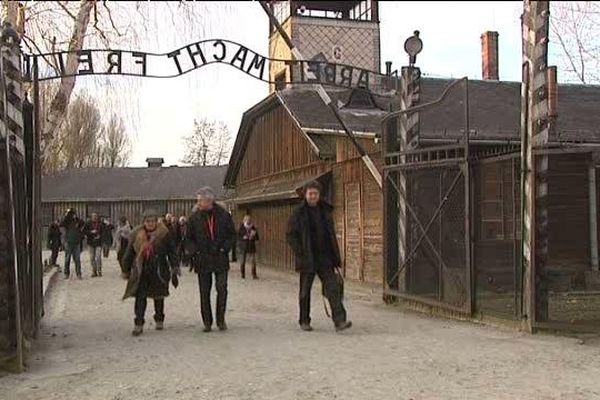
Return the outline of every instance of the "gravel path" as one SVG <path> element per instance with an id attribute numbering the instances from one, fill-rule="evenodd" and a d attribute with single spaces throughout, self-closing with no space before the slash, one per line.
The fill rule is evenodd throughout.
<path id="1" fill-rule="evenodd" d="M 368 290 L 349 288 L 348 312 L 355 325 L 351 330 L 337 334 L 324 314 L 319 293 L 320 285 L 315 285 L 313 300 L 313 332 L 301 332 L 296 325 L 296 275 L 261 269 L 261 281 L 240 280 L 235 266 L 230 276 L 230 294 L 227 319 L 230 329 L 226 332 L 201 333 L 199 320 L 197 282 L 194 275 L 185 271 L 180 287 L 167 299 L 165 331 L 154 331 L 151 302 L 148 309 L 146 332 L 139 338 L 131 337 L 133 302 L 120 300 L 124 288 L 115 259 L 104 263 L 104 278 L 91 279 L 87 270 L 82 281 L 60 279 L 51 291 L 39 340 L 34 344 L 28 373 L 0 378 L 0 399 L 85 399 L 89 400 L 212 399 L 361 399 L 600 399 L 600 339 L 581 345 L 577 339 L 526 334 L 465 323 L 428 318 L 383 305 L 378 295 L 369 295 Z"/>

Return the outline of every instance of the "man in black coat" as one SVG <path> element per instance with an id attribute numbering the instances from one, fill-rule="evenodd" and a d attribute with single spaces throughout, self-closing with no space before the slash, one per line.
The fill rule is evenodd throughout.
<path id="1" fill-rule="evenodd" d="M 198 275 L 199 286 L 201 301 L 201 313 L 205 332 L 211 331 L 213 320 L 211 304 L 211 293 L 213 276 L 214 274 L 217 294 L 216 321 L 219 330 L 223 331 L 227 329 L 225 318 L 227 295 L 227 281 L 229 266 L 229 259 L 228 255 L 235 242 L 236 231 L 233 221 L 229 213 L 215 202 L 215 193 L 210 187 L 204 187 L 197 192 L 197 206 L 188 221 L 186 244 L 187 251 L 191 258 L 191 266 Z"/>
<path id="2" fill-rule="evenodd" d="M 49 226 L 47 236 L 47 245 L 51 252 L 51 256 L 49 262 L 50 266 L 57 266 L 57 259 L 60 249 L 62 245 L 61 240 L 61 233 L 59 225 L 61 221 L 56 221 L 52 222 Z"/>
<path id="3" fill-rule="evenodd" d="M 315 181 L 310 183 L 304 188 L 305 200 L 293 213 L 289 219 L 286 237 L 287 241 L 295 255 L 296 269 L 300 274 L 299 304 L 300 314 L 299 323 L 302 330 L 311 331 L 310 306 L 310 295 L 315 276 L 318 275 L 321 281 L 332 311 L 332 317 L 336 330 L 340 331 L 349 328 L 352 324 L 348 321 L 342 301 L 342 292 L 336 273 L 341 264 L 340 254 L 331 213 L 332 206 L 320 199 L 321 185 Z"/>

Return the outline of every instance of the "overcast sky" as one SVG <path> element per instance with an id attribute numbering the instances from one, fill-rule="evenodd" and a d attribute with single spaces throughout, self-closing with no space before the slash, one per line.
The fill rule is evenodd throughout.
<path id="1" fill-rule="evenodd" d="M 520 80 L 521 51 L 520 30 L 521 1 L 500 2 L 380 2 L 381 38 L 381 61 L 392 61 L 394 70 L 407 62 L 407 57 L 403 50 L 403 42 L 416 29 L 420 30 L 424 47 L 416 62 L 424 76 L 481 78 L 480 34 L 486 30 L 499 31 L 499 70 L 501 80 Z M 243 112 L 269 94 L 267 84 L 252 78 L 235 69 L 222 64 L 213 64 L 180 77 L 167 79 L 114 77 L 110 79 L 143 79 L 137 84 L 137 91 L 122 90 L 119 108 L 131 106 L 139 112 L 128 124 L 132 135 L 133 147 L 131 166 L 144 166 L 146 157 L 164 157 L 166 165 L 180 164 L 184 149 L 180 139 L 191 131 L 194 118 L 205 117 L 224 121 L 236 135 Z M 268 55 L 268 20 L 257 2 L 238 2 L 228 9 L 218 10 L 213 14 L 220 22 L 212 25 L 209 37 L 187 37 L 186 34 L 169 36 L 169 41 L 150 37 L 138 50 L 153 52 L 166 52 L 202 39 L 219 38 L 234 40 L 263 55 Z M 165 21 L 164 29 L 176 29 Z M 551 48 L 550 63 L 555 54 Z M 145 3 L 145 7 L 153 7 L 152 3 Z"/>

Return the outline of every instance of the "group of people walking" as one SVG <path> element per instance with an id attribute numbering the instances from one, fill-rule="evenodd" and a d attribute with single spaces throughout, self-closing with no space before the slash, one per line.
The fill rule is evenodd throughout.
<path id="1" fill-rule="evenodd" d="M 82 249 L 86 243 L 90 256 L 90 263 L 92 267 L 92 277 L 98 277 L 102 276 L 102 257 L 107 258 L 113 243 L 113 232 L 115 228 L 108 219 L 101 220 L 97 213 L 93 213 L 88 221 L 81 220 L 73 209 L 69 209 L 61 220 L 54 221 L 48 228 L 48 247 L 51 251 L 51 255 L 49 261 L 49 265 L 53 266 L 57 266 L 57 257 L 62 248 L 65 252 L 64 274 L 67 279 L 70 277 L 70 269 L 71 259 L 74 262 L 76 275 L 80 280 L 82 277 L 81 258 Z"/>
<path id="2" fill-rule="evenodd" d="M 200 312 L 205 332 L 211 332 L 214 323 L 221 332 L 228 329 L 225 317 L 228 293 L 229 255 L 238 243 L 241 251 L 240 273 L 242 278 L 246 277 L 246 263 L 250 264 L 253 279 L 258 279 L 256 260 L 256 243 L 259 239 L 259 231 L 247 214 L 237 230 L 230 213 L 216 203 L 214 191 L 208 186 L 197 191 L 197 202 L 189 218 L 178 219 L 169 214 L 163 217 L 153 210 L 147 210 L 143 216 L 143 224 L 133 229 L 124 217 L 120 221 L 116 233 L 118 249 L 117 254 L 123 277 L 127 282 L 123 299 L 134 298 L 134 327 L 132 334 L 137 337 L 143 333 L 148 299 L 153 299 L 155 327 L 158 331 L 164 329 L 165 311 L 165 300 L 169 295 L 170 284 L 177 289 L 181 274 L 180 265 L 188 265 L 197 275 L 200 298 Z M 299 325 L 302 330 L 311 331 L 310 307 L 312 286 L 316 275 L 322 281 L 324 295 L 330 304 L 335 330 L 345 330 L 353 324 L 348 320 L 343 303 L 343 282 L 339 269 L 341 262 L 330 206 L 320 198 L 321 188 L 319 182 L 312 182 L 305 187 L 305 199 L 289 218 L 286 236 L 287 241 L 295 256 L 296 269 L 299 273 Z M 71 210 L 60 224 L 65 230 L 65 252 L 71 256 L 82 239 L 72 232 L 87 232 L 88 243 L 90 234 L 94 240 L 102 236 L 102 227 L 93 223 L 86 228 L 79 228 L 81 223 Z M 217 295 L 214 315 L 211 300 L 213 283 Z M 65 273 L 68 278 L 68 262 L 65 261 Z M 76 260 L 76 268 L 80 277 L 80 266 Z M 101 265 L 93 271 L 101 271 Z"/>

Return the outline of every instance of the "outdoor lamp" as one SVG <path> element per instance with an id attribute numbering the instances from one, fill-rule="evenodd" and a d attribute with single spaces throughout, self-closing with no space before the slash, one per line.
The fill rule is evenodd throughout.
<path id="1" fill-rule="evenodd" d="M 6 46 L 10 46 L 10 47 L 18 45 L 20 41 L 19 33 L 13 28 L 11 23 L 5 20 L 2 25 L 2 30 L 1 34 L 0 39 L 1 44 Z"/>
<path id="2" fill-rule="evenodd" d="M 415 29 L 414 35 L 405 40 L 404 47 L 406 52 L 409 56 L 409 66 L 413 66 L 416 62 L 416 56 L 422 51 L 423 45 L 422 41 L 419 37 L 419 31 Z"/>

